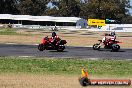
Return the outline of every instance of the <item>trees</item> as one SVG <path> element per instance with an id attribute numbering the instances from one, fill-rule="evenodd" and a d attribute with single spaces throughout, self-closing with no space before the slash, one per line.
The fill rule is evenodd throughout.
<path id="1" fill-rule="evenodd" d="M 131 14 L 127 14 L 129 13 L 128 8 L 131 8 L 130 3 L 129 5 L 130 1 L 128 0 L 89 0 L 88 3 L 81 4 L 81 9 L 80 16 L 86 18 L 84 19 L 91 18 L 106 19 L 112 19 L 120 21 L 123 21 L 124 17 L 126 17 L 130 15 Z"/>
<path id="2" fill-rule="evenodd" d="M 44 1 L 46 0 L 20 0 L 20 3 L 18 8 L 20 12 L 20 14 L 29 15 L 42 15 L 44 12 L 46 8 L 46 4 L 48 3 L 48 0 Z"/>
<path id="3" fill-rule="evenodd" d="M 56 7 L 51 9 L 47 8 L 46 13 L 46 14 L 50 15 L 51 14 L 53 16 L 74 16 L 78 17 L 81 9 L 80 10 L 79 1 L 77 0 L 60 0 L 57 4 L 56 2 Z"/>
<path id="4" fill-rule="evenodd" d="M 45 13 L 42 14 L 44 15 L 55 16 L 59 16 L 58 12 L 59 12 L 56 7 L 52 8 L 53 9 L 47 8 L 45 12 Z"/>
<path id="5" fill-rule="evenodd" d="M 75 0 L 61 0 L 59 3 L 58 7 L 59 9 L 59 15 L 62 16 L 74 16 L 78 17 L 81 9 L 80 8 L 80 7 L 77 1 Z"/>
<path id="6" fill-rule="evenodd" d="M 89 1 L 88 3 L 84 3 L 80 4 L 81 10 L 79 14 L 79 16 L 86 19 L 91 18 L 96 18 L 97 4 L 97 3 L 92 1 L 92 2 Z"/>
<path id="7" fill-rule="evenodd" d="M 125 18 L 127 19 L 131 17 L 128 9 L 131 8 L 130 4 L 130 0 L 83 0 L 87 3 L 81 3 L 80 0 L 58 0 L 58 2 L 54 2 L 56 0 L 52 0 L 54 3 L 57 7 L 50 9 L 46 7 L 47 3 L 51 0 L 1 0 L 0 5 L 0 14 L 14 14 L 31 15 L 43 15 L 60 16 L 70 16 L 81 17 L 85 19 L 91 18 L 106 19 L 106 18 L 109 19 L 117 20 L 122 22 L 126 22 Z"/>
<path id="8" fill-rule="evenodd" d="M 0 14 L 18 14 L 19 12 L 17 9 L 17 2 L 18 4 L 17 0 L 1 0 L 0 3 Z"/>

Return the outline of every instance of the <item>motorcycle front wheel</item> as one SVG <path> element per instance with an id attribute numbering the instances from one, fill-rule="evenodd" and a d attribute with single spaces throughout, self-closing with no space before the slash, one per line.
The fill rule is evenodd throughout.
<path id="1" fill-rule="evenodd" d="M 99 44 L 100 46 L 100 44 L 97 43 L 93 45 L 93 50 L 99 50 L 100 48 Z"/>

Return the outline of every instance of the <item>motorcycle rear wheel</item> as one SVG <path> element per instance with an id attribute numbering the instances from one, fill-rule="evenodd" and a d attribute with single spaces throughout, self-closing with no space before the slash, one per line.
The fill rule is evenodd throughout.
<path id="1" fill-rule="evenodd" d="M 38 45 L 38 50 L 41 51 L 45 50 L 44 49 L 44 46 L 41 44 Z"/>
<path id="2" fill-rule="evenodd" d="M 112 51 L 117 52 L 119 51 L 120 47 L 118 44 L 113 44 L 112 47 Z"/>
<path id="3" fill-rule="evenodd" d="M 57 51 L 59 52 L 63 52 L 63 51 L 65 48 L 65 46 L 58 46 Z"/>

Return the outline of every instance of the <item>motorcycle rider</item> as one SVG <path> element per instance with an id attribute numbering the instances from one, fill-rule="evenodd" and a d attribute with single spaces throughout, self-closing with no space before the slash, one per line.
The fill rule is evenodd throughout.
<path id="1" fill-rule="evenodd" d="M 110 34 L 106 34 L 108 33 L 104 34 L 103 40 L 102 38 L 102 41 L 98 47 L 100 47 L 105 43 L 107 45 L 109 45 L 110 42 L 111 44 L 115 41 L 116 37 L 115 30 L 114 32 L 110 32 Z"/>
<path id="2" fill-rule="evenodd" d="M 113 42 L 115 41 L 116 37 L 115 30 L 114 32 L 110 32 L 110 41 Z"/>
<path id="3" fill-rule="evenodd" d="M 107 42 L 109 38 L 108 37 L 109 34 L 105 33 L 103 38 L 102 41 L 98 47 L 100 47 L 105 43 L 109 44 Z"/>
<path id="4" fill-rule="evenodd" d="M 58 35 L 54 32 L 52 32 L 52 36 L 51 39 L 52 39 L 51 43 L 53 43 L 55 45 L 57 41 L 61 40 L 60 39 Z"/>

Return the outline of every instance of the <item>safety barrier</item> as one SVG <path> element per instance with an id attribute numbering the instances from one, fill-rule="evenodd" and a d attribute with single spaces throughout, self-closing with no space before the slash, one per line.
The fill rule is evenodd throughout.
<path id="1" fill-rule="evenodd" d="M 98 28 L 90 27 L 92 28 L 86 27 L 88 28 L 80 28 L 76 26 L 56 26 L 58 30 L 64 29 L 67 30 L 82 30 L 97 31 L 109 31 L 124 32 L 132 32 L 132 24 L 106 24 L 106 25 L 101 27 L 100 29 Z M 17 24 L 13 24 L 13 28 L 15 28 L 20 29 L 18 28 L 23 29 L 21 28 L 28 29 L 38 29 L 49 30 L 50 28 L 50 30 L 55 28 L 55 26 L 48 26 L 34 25 L 27 25 Z"/>

